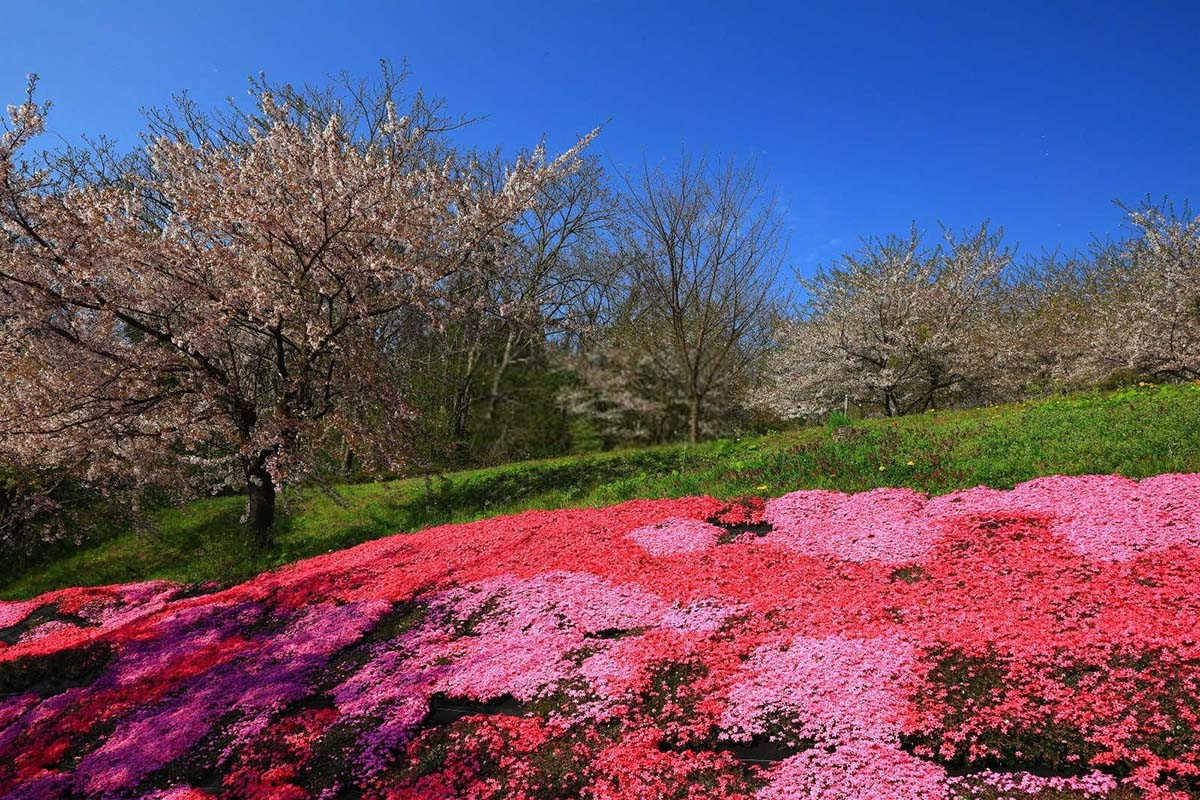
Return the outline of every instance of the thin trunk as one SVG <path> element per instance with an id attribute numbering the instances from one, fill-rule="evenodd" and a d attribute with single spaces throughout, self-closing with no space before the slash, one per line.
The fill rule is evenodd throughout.
<path id="1" fill-rule="evenodd" d="M 690 398 L 689 409 L 689 443 L 696 444 L 699 440 L 699 431 L 700 409 L 701 405 L 699 396 L 694 395 Z"/>
<path id="2" fill-rule="evenodd" d="M 476 339 L 466 351 L 466 363 L 462 373 L 458 376 L 453 395 L 450 424 L 450 437 L 458 443 L 454 446 L 462 449 L 469 427 L 475 373 L 480 359 L 480 345 Z"/>
<path id="3" fill-rule="evenodd" d="M 494 422 L 500 398 L 500 387 L 505 374 L 512 361 L 512 352 L 515 334 L 511 329 L 507 335 L 501 359 L 491 379 L 487 416 L 487 421 L 489 425 Z"/>
<path id="4" fill-rule="evenodd" d="M 507 434 L 509 426 L 507 422 L 501 425 L 500 430 L 496 438 L 491 447 L 492 455 L 495 459 L 508 460 L 505 451 Z"/>

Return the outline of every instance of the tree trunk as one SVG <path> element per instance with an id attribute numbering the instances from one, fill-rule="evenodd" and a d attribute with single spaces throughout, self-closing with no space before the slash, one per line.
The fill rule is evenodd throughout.
<path id="1" fill-rule="evenodd" d="M 884 398 L 883 409 L 885 417 L 889 418 L 895 415 L 894 400 L 891 391 L 889 390 L 884 392 Z"/>
<path id="2" fill-rule="evenodd" d="M 694 396 L 690 399 L 689 418 L 689 442 L 693 444 L 698 443 L 699 437 L 700 403 L 700 397 Z"/>
<path id="3" fill-rule="evenodd" d="M 269 472 L 263 467 L 257 467 L 249 473 L 247 482 L 249 501 L 249 522 L 258 544 L 267 549 L 273 545 L 272 529 L 275 517 L 276 499 L 276 490 Z"/>
<path id="4" fill-rule="evenodd" d="M 487 416 L 487 421 L 490 426 L 494 422 L 500 398 L 500 386 L 506 372 L 512 361 L 512 351 L 515 338 L 515 334 L 511 329 L 507 335 L 501 359 L 491 379 Z"/>

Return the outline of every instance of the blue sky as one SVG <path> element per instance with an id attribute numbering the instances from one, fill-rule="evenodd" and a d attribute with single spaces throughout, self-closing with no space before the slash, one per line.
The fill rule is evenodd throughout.
<path id="1" fill-rule="evenodd" d="M 141 107 L 163 103 L 184 87 L 204 103 L 244 94 L 246 75 L 263 70 L 277 81 L 312 82 L 343 69 L 369 75 L 380 57 L 409 63 L 415 84 L 447 100 L 450 111 L 488 116 L 462 135 L 470 144 L 518 148 L 546 136 L 551 147 L 563 147 L 598 123 L 608 122 L 594 148 L 611 168 L 670 159 L 683 144 L 698 151 L 757 158 L 779 191 L 788 213 L 792 260 L 803 272 L 832 258 L 865 235 L 905 230 L 912 220 L 932 232 L 940 220 L 957 228 L 989 217 L 1029 254 L 1058 246 L 1071 250 L 1120 229 L 1121 215 L 1112 200 L 1136 201 L 1147 194 L 1200 203 L 1200 4 L 1184 2 L 894 3 L 676 3 L 298 2 L 46 2 L 8 7 L 0 21 L 0 100 L 17 101 L 27 71 L 42 74 L 41 94 L 55 102 L 50 128 L 67 139 L 86 131 L 133 141 Z"/>

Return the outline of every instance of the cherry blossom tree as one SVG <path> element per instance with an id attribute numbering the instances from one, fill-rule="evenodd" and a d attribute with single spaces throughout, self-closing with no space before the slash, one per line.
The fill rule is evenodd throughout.
<path id="1" fill-rule="evenodd" d="M 977 365 L 976 373 L 985 381 L 994 399 L 1003 402 L 1096 385 L 1102 378 L 1092 364 L 1096 343 L 1093 333 L 1097 313 L 1106 301 L 1112 272 L 1101 250 L 1064 256 L 1054 251 L 1012 267 L 990 301 L 987 313 L 980 321 L 984 335 L 992 344 L 986 361 Z"/>
<path id="2" fill-rule="evenodd" d="M 1189 207 L 1178 211 L 1168 202 L 1158 203 L 1147 202 L 1126 210 L 1134 236 L 1114 246 L 1103 248 L 1097 256 L 1104 279 L 1093 305 L 1094 310 L 1089 331 L 1093 347 L 1084 364 L 1097 378 L 1113 370 L 1124 370 L 1156 380 L 1200 380 L 1200 215 L 1192 216 Z"/>
<path id="3" fill-rule="evenodd" d="M 978 391 L 979 371 L 986 368 L 993 345 L 982 324 L 994 300 L 997 279 L 1012 260 L 1012 252 L 986 223 L 959 236 L 946 230 L 943 243 L 928 249 L 915 227 L 905 236 L 867 239 L 859 251 L 846 255 L 836 264 L 800 281 L 809 295 L 799 317 L 784 324 L 782 348 L 772 356 L 774 381 L 767 396 L 768 405 L 787 418 L 821 414 L 850 403 L 891 416 L 937 407 L 959 394 Z"/>
<path id="4" fill-rule="evenodd" d="M 280 486 L 304 478 L 331 449 L 350 445 L 358 457 L 388 469 L 403 463 L 411 414 L 402 365 L 395 360 L 416 317 L 437 325 L 494 300 L 481 286 L 512 269 L 512 224 L 532 207 L 543 187 L 575 169 L 589 137 L 551 161 L 538 149 L 511 164 L 494 184 L 479 182 L 474 160 L 437 145 L 424 113 L 405 114 L 390 87 L 381 95 L 296 92 L 257 86 L 255 108 L 216 123 L 182 103 L 177 117 L 153 117 L 144 152 L 115 166 L 98 149 L 92 159 L 37 157 L 30 144 L 43 131 L 48 105 L 36 103 L 32 79 L 25 101 L 9 108 L 10 121 L 0 141 L 0 325 L 0 442 L 28 463 L 78 465 L 87 479 L 137 487 L 152 483 L 187 488 L 245 487 L 253 530 L 268 543 Z"/>

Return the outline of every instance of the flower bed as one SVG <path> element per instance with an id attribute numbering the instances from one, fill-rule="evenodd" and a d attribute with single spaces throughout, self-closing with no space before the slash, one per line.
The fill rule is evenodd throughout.
<path id="1" fill-rule="evenodd" d="M 727 504 L 707 497 L 631 502 L 607 509 L 536 512 L 396 536 L 292 565 L 223 591 L 156 583 L 65 590 L 0 607 L 0 796 L 8 798 L 107 797 L 200 798 L 737 798 L 827 800 L 1200 797 L 1200 475 L 1166 475 L 1135 482 L 1115 477 L 1045 477 L 1003 492 L 980 488 L 931 499 L 901 488 L 850 495 L 815 490 Z"/>

